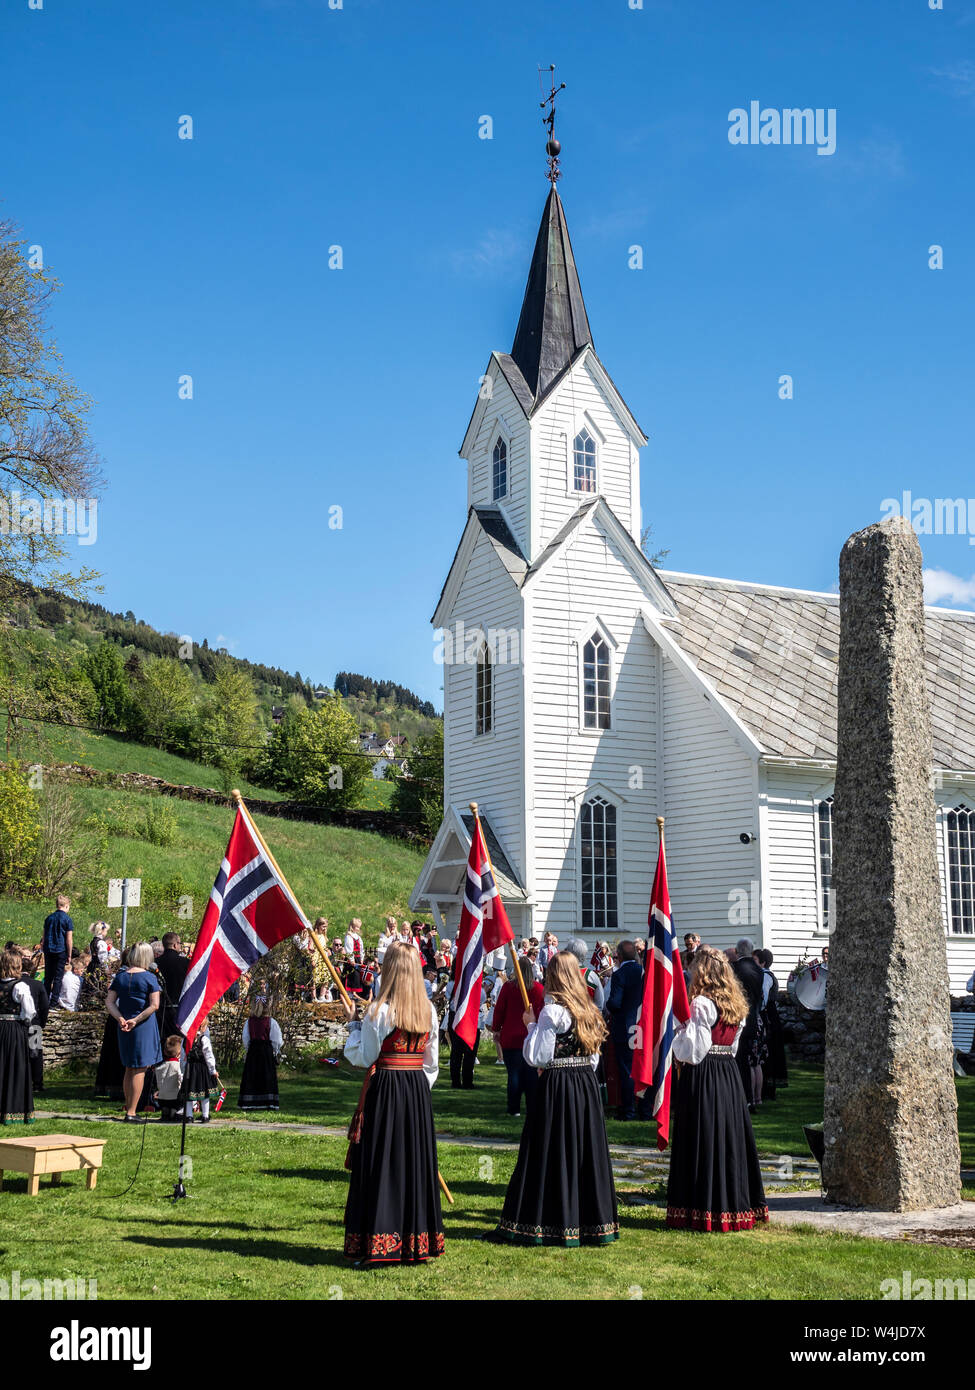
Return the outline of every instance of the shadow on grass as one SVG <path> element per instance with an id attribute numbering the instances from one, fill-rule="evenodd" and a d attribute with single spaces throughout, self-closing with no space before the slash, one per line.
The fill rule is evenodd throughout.
<path id="1" fill-rule="evenodd" d="M 321 1168 L 298 1168 L 262 1170 L 262 1176 L 288 1179 L 292 1178 L 313 1181 L 348 1181 L 349 1175 L 347 1169 Z"/>
<path id="2" fill-rule="evenodd" d="M 207 1253 L 215 1252 L 232 1255 L 301 1264 L 312 1267 L 327 1266 L 348 1268 L 348 1263 L 340 1249 L 329 1250 L 307 1245 L 290 1244 L 282 1241 L 265 1240 L 258 1237 L 248 1240 L 239 1240 L 202 1237 L 195 1239 L 184 1237 L 169 1238 L 136 1235 L 124 1237 L 126 1244 L 143 1245 L 162 1250 L 197 1250 Z"/>

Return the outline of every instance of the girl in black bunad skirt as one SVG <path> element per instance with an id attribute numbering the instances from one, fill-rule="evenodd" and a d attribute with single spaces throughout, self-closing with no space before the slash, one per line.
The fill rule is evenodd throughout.
<path id="1" fill-rule="evenodd" d="M 21 979 L 22 965 L 20 952 L 4 951 L 0 957 L 0 1123 L 7 1125 L 14 1123 L 33 1123 L 33 1094 L 28 1041 L 28 1028 L 37 1011 L 28 985 Z"/>
<path id="2" fill-rule="evenodd" d="M 540 1069 L 540 1079 L 523 1130 L 516 1166 L 508 1188 L 495 1239 L 523 1245 L 572 1247 L 608 1244 L 618 1239 L 617 1203 L 600 1096 L 595 1074 L 606 1026 L 586 990 L 576 958 L 568 952 L 554 956 L 546 967 L 544 1005 L 536 1022 L 531 1009 L 523 1016 L 528 1031 L 522 1050 L 527 1063 Z"/>
<path id="3" fill-rule="evenodd" d="M 735 1057 L 749 1005 L 724 953 L 704 945 L 695 952 L 691 974 L 689 1022 L 678 1026 L 673 1049 L 675 1060 L 683 1064 L 677 1085 L 667 1203 L 667 1226 L 717 1232 L 742 1231 L 768 1220 L 768 1210 L 748 1107 Z"/>
<path id="4" fill-rule="evenodd" d="M 242 1039 L 246 1054 L 240 1085 L 238 1107 L 247 1110 L 279 1110 L 279 1097 L 276 1059 L 283 1045 L 283 1037 L 278 1022 L 271 1017 L 268 1002 L 258 998 L 254 1003 L 248 1020 L 244 1026 Z"/>
<path id="5" fill-rule="evenodd" d="M 344 1054 L 353 1065 L 369 1068 L 349 1131 L 350 1144 L 346 1164 L 351 1174 L 345 1214 L 345 1253 L 359 1268 L 424 1262 L 443 1253 L 444 1243 L 434 1125 L 430 1091 L 438 1076 L 438 1019 L 424 988 L 421 957 L 412 945 L 395 943 L 386 948 L 379 997 L 367 1007 L 361 1022 L 354 1021 L 355 1008 L 345 1005 L 351 1028 Z"/>

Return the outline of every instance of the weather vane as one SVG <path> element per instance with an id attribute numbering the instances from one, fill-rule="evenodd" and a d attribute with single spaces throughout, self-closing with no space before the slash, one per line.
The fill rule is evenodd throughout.
<path id="1" fill-rule="evenodd" d="M 550 108 L 543 117 L 543 122 L 548 132 L 546 151 L 548 158 L 548 178 L 554 187 L 561 174 L 559 166 L 560 142 L 554 137 L 554 127 L 556 111 L 556 95 L 567 86 L 564 82 L 555 86 L 555 65 L 551 64 L 548 69 L 552 85 L 549 93 L 545 96 L 542 84 L 542 67 L 538 67 L 540 89 L 543 93 L 543 99 L 540 103 L 541 109 Z"/>

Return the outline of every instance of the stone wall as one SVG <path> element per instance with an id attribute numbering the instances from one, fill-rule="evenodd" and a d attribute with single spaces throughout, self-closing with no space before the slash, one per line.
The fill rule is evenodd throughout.
<path id="1" fill-rule="evenodd" d="M 106 1013 L 99 1009 L 83 1012 L 52 1010 L 43 1032 L 44 1065 L 46 1069 L 62 1067 L 75 1060 L 97 1064 L 101 1047 Z M 323 1054 L 342 1050 L 347 1032 L 343 1011 L 340 1004 L 303 1005 L 287 1040 L 287 1050 L 295 1053 L 317 1047 Z M 243 1020 L 235 1009 L 222 1009 L 218 1007 L 211 1012 L 209 1021 L 215 1044 L 223 1028 L 241 1028 Z"/>
<path id="2" fill-rule="evenodd" d="M 777 1004 L 778 1014 L 789 1039 L 787 1043 L 789 1059 L 797 1063 L 822 1063 L 825 1055 L 825 1039 L 826 1017 L 825 1011 L 811 1011 L 792 1001 L 787 992 L 783 990 L 778 995 Z"/>
<path id="3" fill-rule="evenodd" d="M 97 1062 L 101 1047 L 105 1016 L 101 1010 L 75 1013 L 62 1009 L 51 1011 L 43 1033 L 44 1064 L 46 1069 L 61 1067 L 74 1060 Z"/>
<path id="4" fill-rule="evenodd" d="M 389 811 L 358 808 L 327 810 L 317 806 L 288 800 L 274 801 L 248 797 L 246 803 L 249 809 L 258 814 L 371 831 L 389 837 L 404 839 L 422 848 L 429 845 L 430 839 L 417 827 L 402 820 Z M 231 807 L 234 803 L 229 795 L 217 790 L 181 784 L 171 784 L 162 779 L 139 773 L 103 772 L 85 765 L 66 763 L 55 763 L 44 767 L 45 774 L 53 781 L 154 792 L 181 799 Z"/>

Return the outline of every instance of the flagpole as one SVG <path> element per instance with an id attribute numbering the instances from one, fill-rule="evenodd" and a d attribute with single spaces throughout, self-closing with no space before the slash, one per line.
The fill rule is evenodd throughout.
<path id="1" fill-rule="evenodd" d="M 662 816 L 656 816 L 656 823 L 658 831 L 659 843 L 661 849 L 665 851 L 665 843 L 664 832 L 665 818 Z"/>
<path id="2" fill-rule="evenodd" d="M 509 941 L 514 965 L 514 971 L 515 979 L 519 987 L 525 1013 L 531 1008 L 523 977 L 520 967 L 514 937 Z M 468 804 L 475 820 L 475 826 L 481 833 L 481 838 L 494 881 L 497 889 L 497 879 L 493 869 L 489 849 L 481 827 L 477 802 L 472 801 Z"/>
<path id="3" fill-rule="evenodd" d="M 261 833 L 248 812 L 239 790 L 234 789 L 231 794 L 279 878 L 287 887 L 296 904 L 297 900 Z M 354 1005 L 334 967 L 330 958 L 322 947 L 317 935 L 305 918 L 310 936 L 326 965 L 345 1002 L 354 1009 Z M 437 1176 L 439 1184 L 449 1203 L 453 1204 L 454 1200 L 438 1168 Z"/>
<path id="4" fill-rule="evenodd" d="M 269 848 L 263 836 L 253 820 L 245 805 L 239 790 L 233 789 L 231 794 L 247 823 L 282 883 L 286 886 L 297 905 L 297 899 Z M 311 939 L 322 958 L 344 1002 L 350 1007 L 355 1008 L 329 956 L 320 943 L 318 936 L 305 917 L 305 923 Z"/>

